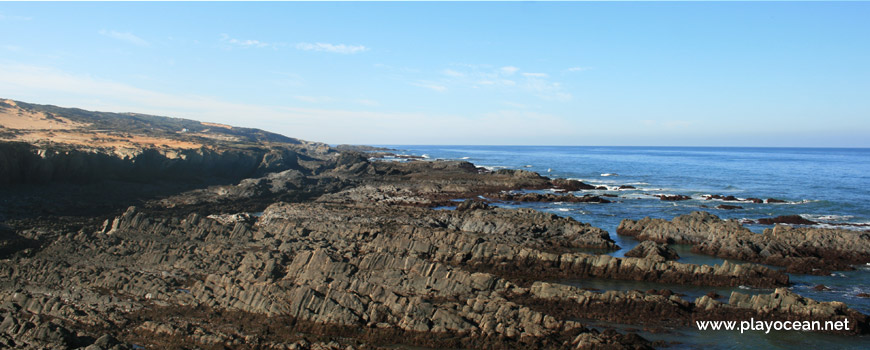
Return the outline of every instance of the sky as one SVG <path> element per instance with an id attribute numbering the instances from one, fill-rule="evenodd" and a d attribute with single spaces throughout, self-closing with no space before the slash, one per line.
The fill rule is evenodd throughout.
<path id="1" fill-rule="evenodd" d="M 391 3 L 1 3 L 0 8 L 0 98 L 102 111 L 146 113 L 259 128 L 297 138 L 334 144 L 599 145 L 826 147 L 870 147 L 870 3 L 764 2 L 712 3 L 708 2 L 630 3 L 623 2 Z"/>

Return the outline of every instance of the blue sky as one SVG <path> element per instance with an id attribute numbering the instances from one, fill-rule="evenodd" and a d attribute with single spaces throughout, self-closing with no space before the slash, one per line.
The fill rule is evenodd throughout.
<path id="1" fill-rule="evenodd" d="M 870 147 L 870 3 L 569 3 L 0 3 L 0 97 L 95 110 L 149 113 L 260 128 L 303 139 L 333 143 L 391 144 L 637 145 Z"/>

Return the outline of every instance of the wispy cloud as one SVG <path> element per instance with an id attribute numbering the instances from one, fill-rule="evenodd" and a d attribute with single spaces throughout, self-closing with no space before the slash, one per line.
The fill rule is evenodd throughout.
<path id="1" fill-rule="evenodd" d="M 526 77 L 539 78 L 545 78 L 549 76 L 548 74 L 544 73 L 522 73 L 522 75 Z"/>
<path id="2" fill-rule="evenodd" d="M 6 15 L 2 13 L 0 13 L 0 21 L 6 20 L 13 21 L 29 21 L 33 19 L 32 17 L 22 16 L 10 15 Z"/>
<path id="3" fill-rule="evenodd" d="M 452 64 L 451 68 L 442 70 L 440 78 L 437 83 L 427 82 L 426 87 L 439 91 L 445 91 L 449 88 L 460 87 L 478 89 L 501 89 L 508 91 L 521 92 L 547 100 L 554 101 L 567 101 L 572 99 L 572 95 L 564 90 L 561 83 L 553 81 L 548 73 L 542 72 L 524 72 L 516 66 L 504 66 L 500 67 L 489 65 L 461 64 Z"/>
<path id="4" fill-rule="evenodd" d="M 462 77 L 466 76 L 464 74 L 451 69 L 445 69 L 442 73 L 450 77 Z"/>
<path id="5" fill-rule="evenodd" d="M 430 89 L 439 92 L 445 92 L 449 89 L 446 86 L 435 83 L 429 82 L 416 82 L 411 84 L 411 85 L 419 87 L 424 88 Z"/>
<path id="6" fill-rule="evenodd" d="M 501 67 L 500 70 L 503 73 L 507 75 L 511 75 L 519 71 L 519 68 L 512 66 L 504 66 L 506 67 Z"/>
<path id="7" fill-rule="evenodd" d="M 331 44 L 329 43 L 312 43 L 302 42 L 295 45 L 298 50 L 309 51 L 317 51 L 334 53 L 345 54 L 354 54 L 367 51 L 370 49 L 362 45 Z"/>
<path id="8" fill-rule="evenodd" d="M 341 103 L 352 103 L 354 104 L 372 107 L 378 106 L 381 104 L 375 100 L 367 99 L 342 99 L 326 96 L 313 96 L 297 95 L 292 97 L 295 99 L 302 102 L 314 104 L 319 104 L 330 103 L 334 104 Z"/>
<path id="9" fill-rule="evenodd" d="M 149 42 L 131 33 L 127 32 L 120 32 L 112 30 L 100 30 L 98 33 L 101 35 L 111 38 L 129 43 L 134 45 L 141 46 L 150 46 Z"/>
<path id="10" fill-rule="evenodd" d="M 567 71 L 572 72 L 580 72 L 587 71 L 592 69 L 592 67 L 570 67 L 572 68 L 568 68 Z"/>
<path id="11" fill-rule="evenodd" d="M 258 48 L 273 47 L 282 46 L 282 44 L 277 44 L 265 42 L 259 40 L 249 39 L 239 39 L 233 38 L 226 34 L 221 34 L 221 41 L 227 44 L 238 47 L 249 48 Z"/>
<path id="12" fill-rule="evenodd" d="M 425 143 L 466 143 L 471 140 L 484 143 L 500 143 L 507 139 L 527 144 L 535 142 L 530 135 L 556 135 L 574 130 L 564 119 L 545 114 L 522 111 L 496 111 L 473 116 L 406 112 L 388 113 L 359 110 L 304 108 L 281 106 L 257 105 L 230 101 L 226 99 L 199 95 L 182 95 L 139 88 L 128 84 L 65 72 L 52 68 L 19 64 L 0 63 L 0 96 L 36 103 L 45 103 L 103 111 L 134 112 L 178 117 L 263 129 L 309 140 L 333 143 L 387 143 L 398 144 Z M 324 125 L 341 125 L 341 128 L 324 127 Z"/>

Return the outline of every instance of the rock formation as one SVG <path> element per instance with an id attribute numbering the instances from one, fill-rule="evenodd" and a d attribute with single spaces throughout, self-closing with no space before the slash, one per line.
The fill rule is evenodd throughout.
<path id="1" fill-rule="evenodd" d="M 529 209 L 500 209 L 498 200 L 607 202 L 601 197 L 575 194 L 537 194 L 528 190 L 585 191 L 593 187 L 576 180 L 550 179 L 525 170 L 490 171 L 466 162 L 428 161 L 372 162 L 362 148 L 339 152 L 324 145 L 223 125 L 138 115 L 119 115 L 4 102 L 0 108 L 20 108 L 36 125 L 66 125 L 65 133 L 101 133 L 100 149 L 85 156 L 87 145 L 60 145 L 43 142 L 0 144 L 12 150 L 1 154 L 0 164 L 18 164 L 6 185 L 0 229 L 0 348 L 122 350 L 146 348 L 321 349 L 358 349 L 407 347 L 513 349 L 646 349 L 663 344 L 613 330 L 599 331 L 583 324 L 579 318 L 636 324 L 664 318 L 666 324 L 684 325 L 700 315 L 804 317 L 822 320 L 854 319 L 859 328 L 852 333 L 867 333 L 866 317 L 840 304 L 815 302 L 779 289 L 770 297 L 732 295 L 727 305 L 703 296 L 692 303 L 669 291 L 587 291 L 552 282 L 565 279 L 594 278 L 715 286 L 783 287 L 789 284 L 788 274 L 758 265 L 727 262 L 714 266 L 680 263 L 670 248 L 646 241 L 624 258 L 583 252 L 619 250 L 607 231 L 569 218 Z M 685 219 L 688 227 L 670 231 L 668 222 L 625 222 L 619 229 L 650 241 L 692 243 L 711 250 L 718 241 L 708 230 L 731 237 L 743 227 L 705 216 Z M 808 232 L 777 226 L 767 249 L 795 246 L 800 239 L 825 243 L 799 248 L 827 260 L 849 248 L 861 260 L 860 243 L 826 232 Z M 22 184 L 22 175 L 63 173 L 102 172 L 82 181 L 68 181 L 51 174 L 35 184 Z M 152 164 L 160 176 L 137 178 L 134 162 Z M 95 127 L 116 128 L 106 137 Z M 129 134 L 122 137 L 118 125 L 129 125 Z M 33 129 L 20 135 L 41 135 L 45 130 Z M 155 149 L 146 142 L 175 145 Z M 133 152 L 129 158 L 117 157 L 117 152 Z M 238 173 L 220 174 L 228 166 Z"/>
<path id="2" fill-rule="evenodd" d="M 831 270 L 842 269 L 851 269 L 850 264 L 862 264 L 870 261 L 870 233 L 847 230 L 804 227 L 794 227 L 783 225 L 778 225 L 771 229 L 766 229 L 762 235 L 754 233 L 732 220 L 722 220 L 716 216 L 705 212 L 693 212 L 692 214 L 676 217 L 671 221 L 647 218 L 635 221 L 626 219 L 621 222 L 617 230 L 619 234 L 633 236 L 638 239 L 664 243 L 692 244 L 694 251 L 719 257 L 787 267 L 788 271 L 807 273 L 824 274 Z"/>
<path id="3" fill-rule="evenodd" d="M 634 257 L 650 259 L 655 261 L 678 260 L 679 256 L 676 251 L 664 244 L 658 243 L 651 241 L 644 241 L 629 251 L 625 253 L 625 256 L 630 257 Z"/>

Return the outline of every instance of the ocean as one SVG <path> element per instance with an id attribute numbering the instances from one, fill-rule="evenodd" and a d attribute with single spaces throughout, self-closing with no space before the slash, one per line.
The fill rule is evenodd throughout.
<path id="1" fill-rule="evenodd" d="M 422 156 L 429 159 L 463 160 L 491 169 L 523 169 L 537 172 L 545 176 L 577 179 L 592 185 L 607 186 L 607 190 L 583 191 L 595 194 L 614 194 L 613 203 L 543 203 L 499 204 L 505 207 L 526 207 L 569 217 L 605 229 L 622 248 L 607 254 L 620 256 L 639 243 L 631 238 L 617 235 L 616 228 L 621 220 L 648 217 L 668 219 L 699 210 L 708 211 L 724 219 L 752 220 L 785 215 L 799 215 L 822 226 L 846 228 L 858 231 L 870 231 L 870 149 L 798 148 L 664 147 L 526 146 L 455 146 L 383 145 L 404 154 Z M 648 339 L 680 342 L 672 349 L 740 349 L 744 348 L 785 349 L 809 345 L 829 349 L 863 348 L 870 343 L 870 338 L 781 331 L 740 333 L 736 331 L 700 331 L 688 326 L 662 333 L 638 332 Z M 857 297 L 858 293 L 870 293 L 870 266 L 857 266 L 855 271 L 838 271 L 829 276 L 791 275 L 792 289 L 799 294 L 820 301 L 840 301 L 865 314 L 870 314 L 870 299 Z M 570 280 L 558 282 L 599 289 L 634 289 L 667 288 L 683 294 L 689 301 L 712 290 L 727 296 L 733 289 L 696 287 L 607 280 Z M 690 253 L 690 247 L 676 246 L 683 262 L 718 265 L 723 259 Z M 785 201 L 781 203 L 726 202 L 706 199 L 707 195 L 733 196 L 737 198 L 772 198 Z M 690 200 L 673 202 L 660 200 L 655 195 L 689 195 Z M 746 224 L 752 230 L 758 233 L 771 226 Z M 739 289 L 744 293 L 769 293 L 773 290 Z M 738 205 L 741 209 L 715 209 L 720 204 Z M 819 284 L 829 287 L 830 291 L 816 291 L 811 288 Z M 626 326 L 598 323 L 593 326 L 621 328 Z M 635 189 L 617 189 L 621 186 L 633 186 Z"/>

